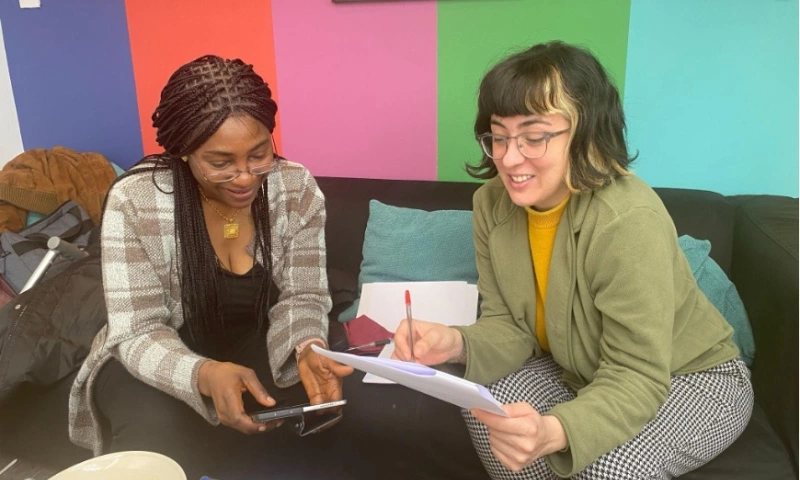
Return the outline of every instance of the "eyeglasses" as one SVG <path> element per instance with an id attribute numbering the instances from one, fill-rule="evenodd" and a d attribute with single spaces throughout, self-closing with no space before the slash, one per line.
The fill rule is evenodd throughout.
<path id="1" fill-rule="evenodd" d="M 528 159 L 537 159 L 543 157 L 546 153 L 549 141 L 553 138 L 571 130 L 568 128 L 560 131 L 541 134 L 537 133 L 524 133 L 514 136 L 508 136 L 487 132 L 476 137 L 486 155 L 493 160 L 500 160 L 506 156 L 509 141 L 516 139 L 518 148 L 521 154 Z"/>
<path id="2" fill-rule="evenodd" d="M 244 171 L 238 169 L 233 166 L 218 170 L 207 174 L 203 167 L 190 155 L 190 160 L 194 161 L 204 178 L 211 183 L 224 183 L 232 181 L 239 177 Z M 271 153 L 269 155 L 270 159 L 266 162 L 251 166 L 246 169 L 247 173 L 253 176 L 260 176 L 267 175 L 279 165 L 281 158 Z"/>

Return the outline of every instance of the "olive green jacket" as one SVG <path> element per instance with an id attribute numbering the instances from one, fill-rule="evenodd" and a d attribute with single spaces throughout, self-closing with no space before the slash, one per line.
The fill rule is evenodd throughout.
<path id="1" fill-rule="evenodd" d="M 733 330 L 700 290 L 678 242 L 674 224 L 657 194 L 641 180 L 633 175 L 620 178 L 600 190 L 572 195 L 558 227 L 549 271 L 545 313 L 546 330 L 553 359 L 565 370 L 563 381 L 578 394 L 575 399 L 558 405 L 546 413 L 556 416 L 564 426 L 570 448 L 547 456 L 548 463 L 559 476 L 572 476 L 606 453 L 633 438 L 654 417 L 670 391 L 670 377 L 704 370 L 737 357 L 738 350 L 732 339 Z M 460 327 L 467 351 L 466 379 L 487 385 L 519 369 L 528 357 L 543 354 L 535 338 L 536 300 L 526 211 L 512 202 L 499 178 L 494 178 L 479 189 L 474 196 L 474 236 L 479 277 L 478 286 L 482 299 L 480 320 L 470 327 Z"/>

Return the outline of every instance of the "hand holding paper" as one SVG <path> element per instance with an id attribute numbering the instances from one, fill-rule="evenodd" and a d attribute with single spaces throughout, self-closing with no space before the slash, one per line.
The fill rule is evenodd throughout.
<path id="1" fill-rule="evenodd" d="M 521 402 L 504 405 L 504 410 L 510 414 L 506 417 L 497 416 L 477 409 L 472 412 L 476 419 L 487 427 L 492 451 L 495 456 L 504 466 L 513 471 L 518 471 L 539 458 L 554 452 L 562 450 L 568 446 L 566 434 L 563 426 L 556 416 L 540 415 L 538 411 L 527 402 Z"/>

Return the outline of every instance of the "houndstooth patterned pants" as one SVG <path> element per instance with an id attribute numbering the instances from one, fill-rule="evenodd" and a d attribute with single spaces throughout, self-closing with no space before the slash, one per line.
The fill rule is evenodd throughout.
<path id="1" fill-rule="evenodd" d="M 699 373 L 672 377 L 670 393 L 664 405 L 658 410 L 656 418 L 646 424 L 642 431 L 631 440 L 604 455 L 572 478 L 582 479 L 669 479 L 702 466 L 727 448 L 743 431 L 750 417 L 754 400 L 749 371 L 742 361 L 736 359 Z M 502 404 L 526 401 L 541 413 L 545 413 L 557 404 L 571 400 L 576 396 L 561 380 L 563 369 L 549 356 L 528 360 L 521 369 L 487 387 Z M 518 472 L 512 472 L 499 463 L 491 453 L 487 428 L 476 420 L 466 409 L 462 411 L 474 445 L 489 475 L 496 480 L 540 480 L 559 479 L 542 458 Z"/>

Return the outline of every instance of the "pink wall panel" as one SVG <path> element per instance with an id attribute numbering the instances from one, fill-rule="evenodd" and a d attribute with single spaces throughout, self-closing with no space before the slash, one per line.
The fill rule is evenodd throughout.
<path id="1" fill-rule="evenodd" d="M 436 180 L 436 61 L 437 40 L 436 1 L 336 4 L 328 0 L 273 0 L 272 4 L 282 132 L 283 154 L 290 159 L 304 164 L 317 176 Z"/>

